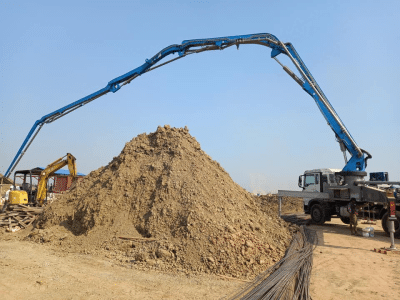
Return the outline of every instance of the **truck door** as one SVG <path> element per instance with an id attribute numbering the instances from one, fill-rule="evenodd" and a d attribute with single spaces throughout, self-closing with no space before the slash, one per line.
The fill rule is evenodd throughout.
<path id="1" fill-rule="evenodd" d="M 321 191 L 320 188 L 321 187 L 320 182 L 321 178 L 320 177 L 320 173 L 312 173 L 310 174 L 306 174 L 304 177 L 304 191 L 311 192 L 315 192 L 315 191 L 319 192 Z"/>

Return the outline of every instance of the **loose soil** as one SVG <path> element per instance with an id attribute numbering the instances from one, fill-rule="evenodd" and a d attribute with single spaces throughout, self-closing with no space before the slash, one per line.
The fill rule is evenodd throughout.
<path id="1" fill-rule="evenodd" d="M 64 299 L 197 299 L 201 300 L 216 299 L 229 299 L 228 295 L 232 295 L 247 283 L 237 279 L 229 279 L 216 275 L 188 274 L 183 271 L 166 272 L 138 270 L 135 265 L 122 264 L 118 261 L 100 255 L 90 254 L 67 253 L 51 243 L 38 243 L 20 240 L 21 231 L 13 234 L 0 232 L 0 266 L 3 276 L 0 276 L 0 299 L 8 300 L 15 299 L 39 299 L 43 300 Z M 375 230 L 375 238 L 354 237 L 350 234 L 348 225 L 344 225 L 339 219 L 333 217 L 332 221 L 320 226 L 313 225 L 308 228 L 316 230 L 318 237 L 318 245 L 314 252 L 314 258 L 310 289 L 313 300 L 331 300 L 352 299 L 356 300 L 397 299 L 400 292 L 400 280 L 398 275 L 400 267 L 400 255 L 387 255 L 371 252 L 373 248 L 387 247 L 391 243 L 379 224 L 373 226 Z M 400 248 L 399 240 L 396 240 L 396 246 Z M 369 226 L 360 224 L 360 228 Z M 24 230 L 30 232 L 32 228 Z"/>
<path id="2" fill-rule="evenodd" d="M 284 254 L 293 233 L 298 227 L 282 221 L 272 209 L 276 202 L 274 197 L 256 198 L 234 182 L 223 168 L 203 151 L 195 138 L 190 135 L 187 128 L 172 128 L 167 125 L 150 134 L 141 134 L 127 143 L 121 153 L 106 166 L 92 172 L 61 198 L 47 207 L 35 230 L 26 238 L 33 241 L 50 243 L 65 251 L 84 253 L 101 253 L 127 264 L 133 264 L 139 268 L 165 271 L 172 270 L 182 270 L 192 274 L 203 273 L 216 274 L 239 278 L 252 278 L 279 260 Z"/>
<path id="3" fill-rule="evenodd" d="M 304 208 L 303 207 L 303 199 L 294 197 L 282 197 L 281 210 L 281 214 L 287 214 L 302 213 Z M 260 203 L 262 210 L 266 213 L 270 214 L 272 207 L 275 214 L 277 211 L 279 203 L 279 197 L 275 194 L 268 194 L 266 195 L 261 195 L 256 197 L 256 201 Z"/>

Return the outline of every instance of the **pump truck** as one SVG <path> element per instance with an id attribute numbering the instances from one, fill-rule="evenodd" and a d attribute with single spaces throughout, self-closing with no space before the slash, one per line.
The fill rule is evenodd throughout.
<path id="1" fill-rule="evenodd" d="M 377 216 L 382 218 L 385 224 L 389 202 L 396 208 L 396 236 L 400 237 L 400 218 L 399 214 L 400 204 L 399 189 L 393 188 L 400 183 L 399 181 L 389 181 L 388 176 L 382 176 L 385 172 L 370 174 L 370 180 L 365 180 L 367 161 L 372 158 L 371 154 L 359 147 L 338 115 L 291 43 L 284 43 L 275 36 L 268 33 L 255 34 L 188 40 L 184 41 L 180 44 L 174 44 L 164 48 L 140 66 L 112 80 L 103 88 L 89 95 L 44 116 L 35 122 L 11 163 L 5 174 L 6 178 L 10 175 L 44 124 L 52 122 L 102 96 L 110 92 L 114 93 L 139 76 L 171 62 L 192 54 L 215 50 L 223 50 L 232 46 L 238 47 L 244 44 L 255 44 L 272 48 L 271 56 L 296 83 L 308 94 L 313 98 L 320 111 L 331 128 L 344 156 L 345 164 L 342 169 L 322 169 L 307 171 L 301 176 L 299 185 L 303 190 L 300 196 L 305 198 L 305 211 L 311 214 L 313 220 L 320 224 L 331 219 L 331 215 L 339 215 L 345 223 L 347 217 L 343 207 L 354 198 L 360 206 L 370 204 L 369 208 L 377 211 Z M 297 71 L 296 73 L 277 59 L 279 55 L 287 56 Z M 178 56 L 163 63 L 158 64 L 163 58 L 176 53 Z M 349 160 L 346 154 L 350 155 Z"/>
<path id="2" fill-rule="evenodd" d="M 370 173 L 369 181 L 365 181 L 366 172 L 344 172 L 339 169 L 326 169 L 305 170 L 304 174 L 299 176 L 299 186 L 304 191 L 299 193 L 294 192 L 291 196 L 300 196 L 303 192 L 304 200 L 304 212 L 311 215 L 312 220 L 318 224 L 322 224 L 326 221 L 330 221 L 332 216 L 336 215 L 346 224 L 350 223 L 349 214 L 347 210 L 347 204 L 354 199 L 360 207 L 360 215 L 371 217 L 382 220 L 382 226 L 385 232 L 389 234 L 389 205 L 392 203 L 397 206 L 396 219 L 393 219 L 394 223 L 394 236 L 400 239 L 400 230 L 399 226 L 400 216 L 398 205 L 400 201 L 400 188 L 397 187 L 400 183 L 393 181 L 389 181 L 387 172 L 378 172 Z"/>

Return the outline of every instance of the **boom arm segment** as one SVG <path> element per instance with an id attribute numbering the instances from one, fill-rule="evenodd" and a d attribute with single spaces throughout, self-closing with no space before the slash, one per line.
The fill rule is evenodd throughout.
<path id="1" fill-rule="evenodd" d="M 44 116 L 35 122 L 10 165 L 5 174 L 5 178 L 10 175 L 44 124 L 50 123 L 84 105 L 110 92 L 114 93 L 137 77 L 143 74 L 168 63 L 191 54 L 214 50 L 222 50 L 234 45 L 238 48 L 240 44 L 258 44 L 272 48 L 271 57 L 276 58 L 276 56 L 282 53 L 288 56 L 302 75 L 302 79 L 299 78 L 285 66 L 285 71 L 298 83 L 302 86 L 305 91 L 313 97 L 324 116 L 334 132 L 338 140 L 350 153 L 353 156 L 343 169 L 345 171 L 364 170 L 366 165 L 366 159 L 363 154 L 365 151 L 359 148 L 347 130 L 301 59 L 294 48 L 289 42 L 285 44 L 278 40 L 274 35 L 267 33 L 256 34 L 233 36 L 206 39 L 184 40 L 181 45 L 175 44 L 164 48 L 150 59 L 146 59 L 145 63 L 129 72 L 112 80 L 102 89 Z M 157 63 L 167 56 L 176 52 L 179 56 L 166 62 L 156 66 Z"/>
<path id="2" fill-rule="evenodd" d="M 163 49 L 150 59 L 146 59 L 144 64 L 129 72 L 112 80 L 102 89 L 44 116 L 35 122 L 10 165 L 4 176 L 7 177 L 11 174 L 21 159 L 44 124 L 52 122 L 94 100 L 110 92 L 114 93 L 137 77 L 145 73 L 168 63 L 172 61 L 194 53 L 212 50 L 222 50 L 233 45 L 246 44 L 259 44 L 273 48 L 280 48 L 279 41 L 274 35 L 265 33 L 255 34 L 205 39 L 189 40 L 183 41 L 181 45 L 174 44 Z M 153 66 L 167 56 L 176 53 L 180 56 L 157 66 Z"/>
<path id="3" fill-rule="evenodd" d="M 69 170 L 70 175 L 74 181 L 76 178 L 77 173 L 76 168 L 76 161 L 75 157 L 71 154 L 67 152 L 67 159 L 64 159 L 65 157 L 60 158 L 47 166 L 41 173 L 40 178 L 38 185 L 38 189 L 36 199 L 40 205 L 43 205 L 43 201 L 46 199 L 47 191 L 47 183 L 49 178 L 54 175 L 55 172 L 67 165 Z"/>
<path id="4" fill-rule="evenodd" d="M 277 61 L 292 78 L 312 97 L 313 97 L 317 105 L 328 124 L 334 132 L 344 154 L 346 164 L 342 171 L 364 171 L 367 165 L 367 160 L 373 157 L 369 153 L 358 146 L 325 95 L 291 43 L 281 43 L 281 49 L 274 49 L 271 54 L 271 57 L 277 60 Z M 302 78 L 300 79 L 292 72 L 287 67 L 282 65 L 275 57 L 281 53 L 287 55 L 300 73 Z M 347 162 L 346 150 L 353 156 Z M 282 48 L 284 52 L 280 52 Z"/>

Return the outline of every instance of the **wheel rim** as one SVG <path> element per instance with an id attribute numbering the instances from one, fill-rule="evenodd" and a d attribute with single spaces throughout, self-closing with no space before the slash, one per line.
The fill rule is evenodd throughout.
<path id="1" fill-rule="evenodd" d="M 314 208 L 313 213 L 312 215 L 314 220 L 316 221 L 320 221 L 321 217 L 321 211 L 320 213 L 319 209 L 315 209 Z"/>

